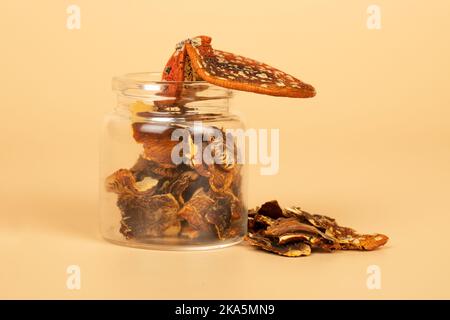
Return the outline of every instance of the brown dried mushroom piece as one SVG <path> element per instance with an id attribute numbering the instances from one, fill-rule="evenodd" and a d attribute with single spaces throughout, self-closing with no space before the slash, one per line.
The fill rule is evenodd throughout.
<path id="1" fill-rule="evenodd" d="M 178 214 L 189 223 L 189 226 L 196 230 L 207 233 L 211 231 L 212 226 L 216 234 L 219 239 L 224 239 L 233 234 L 229 229 L 231 224 L 231 214 L 230 209 L 225 199 L 218 199 L 214 198 L 213 194 L 209 192 L 205 192 L 203 189 L 199 189 L 185 205 L 181 209 Z"/>
<path id="2" fill-rule="evenodd" d="M 108 176 L 105 182 L 105 187 L 108 192 L 113 192 L 119 194 L 129 194 L 138 196 L 151 195 L 154 193 L 155 189 L 154 183 L 151 181 L 145 180 L 137 182 L 135 177 L 133 173 L 129 170 L 125 169 L 120 169 Z"/>
<path id="3" fill-rule="evenodd" d="M 270 239 L 259 234 L 249 233 L 245 239 L 252 245 L 256 246 L 267 251 L 275 253 L 283 256 L 292 257 L 306 256 L 310 255 L 311 251 L 311 247 L 309 245 L 302 242 L 298 242 L 285 245 L 280 245 Z"/>
<path id="4" fill-rule="evenodd" d="M 117 204 L 121 210 L 122 216 L 121 227 L 120 231 L 128 238 L 140 238 L 166 236 L 175 236 L 181 231 L 181 226 L 177 217 L 177 213 L 179 209 L 179 205 L 175 198 L 171 194 L 157 195 L 146 197 L 138 197 L 131 195 L 125 194 L 119 197 Z"/>
<path id="5" fill-rule="evenodd" d="M 225 200 L 219 199 L 215 201 L 213 206 L 209 208 L 205 214 L 205 220 L 214 227 L 216 234 L 219 239 L 226 239 L 226 233 L 231 223 L 231 214 L 230 209 Z"/>
<path id="6" fill-rule="evenodd" d="M 282 209 L 276 200 L 264 203 L 261 207 L 251 210 L 249 215 L 248 228 L 253 240 L 249 242 L 266 250 L 278 253 L 283 248 L 287 251 L 287 246 L 291 246 L 295 244 L 306 244 L 315 249 L 322 249 L 327 251 L 338 250 L 373 250 L 383 245 L 388 241 L 388 237 L 382 234 L 368 235 L 362 235 L 350 228 L 339 226 L 334 219 L 321 215 L 313 215 L 306 212 L 297 207 Z"/>
<path id="7" fill-rule="evenodd" d="M 272 200 L 265 203 L 259 208 L 257 209 L 257 213 L 261 215 L 275 219 L 279 218 L 284 216 L 282 208 L 280 206 L 276 200 Z"/>
<path id="8" fill-rule="evenodd" d="M 185 202 L 185 198 L 184 194 L 188 187 L 194 183 L 199 177 L 197 173 L 193 171 L 185 171 L 172 179 L 160 180 L 164 182 L 159 187 L 158 193 L 171 193 L 178 201 L 182 206 Z"/>
<path id="9" fill-rule="evenodd" d="M 283 235 L 295 233 L 305 234 L 309 234 L 321 237 L 332 242 L 336 241 L 336 239 L 323 233 L 319 230 L 313 226 L 303 223 L 299 221 L 295 218 L 279 218 L 265 230 L 264 234 L 270 237 L 279 237 Z"/>
<path id="10" fill-rule="evenodd" d="M 239 168 L 237 165 L 230 170 L 226 170 L 216 164 L 208 166 L 208 171 L 210 172 L 209 183 L 212 190 L 217 193 L 225 193 L 229 191 L 231 192 L 232 185 L 236 177 L 239 173 Z"/>
<path id="11" fill-rule="evenodd" d="M 154 184 L 154 181 L 146 183 L 148 180 L 137 181 L 131 171 L 126 169 L 121 169 L 110 175 L 106 180 L 106 190 L 119 194 L 117 204 L 121 211 L 122 218 L 120 231 L 128 238 L 156 237 L 162 235 L 169 236 L 178 234 L 180 230 L 180 224 L 177 218 L 177 213 L 179 209 L 179 204 L 172 194 L 155 195 L 157 188 Z"/>
<path id="12" fill-rule="evenodd" d="M 215 204 L 215 200 L 210 197 L 203 189 L 197 190 L 189 201 L 188 200 L 177 214 L 188 222 L 190 226 L 196 230 L 203 231 L 209 231 L 209 224 L 204 218 L 205 213 Z"/>
<path id="13" fill-rule="evenodd" d="M 177 140 L 171 140 L 172 134 L 175 129 L 174 127 L 166 126 L 156 126 L 152 124 L 136 122 L 132 124 L 134 138 L 138 143 L 142 143 L 144 150 L 143 157 L 156 163 L 163 168 L 175 168 L 176 164 L 172 160 L 172 149 L 180 142 Z"/>
<path id="14" fill-rule="evenodd" d="M 340 226 L 337 224 L 336 220 L 327 216 L 315 214 L 314 215 L 302 210 L 298 207 L 292 207 L 284 210 L 286 216 L 291 216 L 296 217 L 301 221 L 307 222 L 323 232 L 328 236 L 334 238 L 336 242 L 335 247 L 336 249 L 347 250 L 373 250 L 387 243 L 389 238 L 385 235 L 381 234 L 365 235 L 361 235 L 351 228 Z"/>

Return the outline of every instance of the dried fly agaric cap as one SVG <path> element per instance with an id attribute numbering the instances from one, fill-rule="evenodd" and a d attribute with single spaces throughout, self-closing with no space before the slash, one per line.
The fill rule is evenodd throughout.
<path id="1" fill-rule="evenodd" d="M 174 53 L 169 60 L 163 72 L 162 79 L 169 81 L 193 81 L 204 80 L 210 83 L 227 88 L 264 94 L 276 96 L 303 98 L 313 97 L 316 93 L 314 87 L 301 81 L 286 73 L 261 62 L 241 56 L 211 48 L 211 38 L 206 36 L 199 36 L 194 38 L 183 41 L 178 44 Z"/>

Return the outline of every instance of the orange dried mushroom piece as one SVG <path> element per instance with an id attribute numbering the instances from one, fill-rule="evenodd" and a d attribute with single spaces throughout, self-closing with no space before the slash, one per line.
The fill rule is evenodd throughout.
<path id="1" fill-rule="evenodd" d="M 307 98 L 315 96 L 316 92 L 313 86 L 303 82 L 293 76 L 266 64 L 255 60 L 231 53 L 219 50 L 213 49 L 211 45 L 211 38 L 207 36 L 199 36 L 181 42 L 177 45 L 174 53 L 170 58 L 165 67 L 163 72 L 162 79 L 168 81 L 189 81 L 204 80 L 210 83 L 227 88 L 275 96 L 279 96 L 299 98 Z M 172 95 L 179 90 L 179 86 L 175 86 Z"/>
<path id="2" fill-rule="evenodd" d="M 137 122 L 132 124 L 134 138 L 138 143 L 142 143 L 144 151 L 143 153 L 143 157 L 156 163 L 163 168 L 175 168 L 176 164 L 172 160 L 172 149 L 180 142 L 177 140 L 172 140 L 171 137 L 172 133 L 175 128 L 167 126 L 158 126 L 151 124 Z"/>

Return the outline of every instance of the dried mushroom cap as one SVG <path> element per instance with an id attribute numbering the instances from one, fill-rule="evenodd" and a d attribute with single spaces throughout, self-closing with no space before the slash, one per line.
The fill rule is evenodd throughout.
<path id="1" fill-rule="evenodd" d="M 383 245 L 388 241 L 388 237 L 382 234 L 368 235 L 362 235 L 350 228 L 339 226 L 335 220 L 329 217 L 321 215 L 313 215 L 306 212 L 297 207 L 282 209 L 276 201 L 265 202 L 261 207 L 252 210 L 248 221 L 249 235 L 248 239 L 251 244 L 258 246 L 266 250 L 280 254 L 284 250 L 288 250 L 294 245 L 305 244 L 314 249 L 321 249 L 329 251 L 336 250 L 373 250 Z"/>
<path id="2" fill-rule="evenodd" d="M 206 36 L 199 36 L 194 38 L 183 41 L 178 44 L 174 53 L 167 63 L 162 76 L 163 80 L 177 81 L 190 80 L 204 80 L 210 83 L 227 88 L 270 95 L 302 98 L 313 97 L 315 94 L 315 88 L 286 73 L 261 62 L 248 58 L 223 51 L 211 48 L 211 38 Z"/>

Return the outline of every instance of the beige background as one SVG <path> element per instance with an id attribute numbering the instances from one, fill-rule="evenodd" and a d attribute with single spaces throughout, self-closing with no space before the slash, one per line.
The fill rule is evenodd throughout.
<path id="1" fill-rule="evenodd" d="M 366 29 L 367 7 L 373 2 L 364 0 L 242 1 L 107 1 L 23 1 L 7 0 L 0 3 L 1 74 L 0 191 L 0 298 L 387 298 L 450 298 L 450 265 L 448 232 L 450 221 L 449 183 L 450 179 L 450 19 L 450 2 L 444 0 L 422 1 L 376 0 L 382 11 L 382 30 Z M 281 169 L 277 176 L 260 176 L 258 166 L 251 167 L 249 198 L 250 207 L 275 197 L 285 205 L 301 205 L 305 210 L 335 216 L 339 222 L 367 232 L 384 232 L 392 238 L 387 248 L 373 252 L 347 252 L 331 254 L 314 254 L 307 258 L 290 259 L 264 253 L 242 245 L 222 250 L 203 252 L 156 252 L 114 246 L 102 240 L 97 233 L 98 139 L 102 115 L 114 108 L 115 98 L 110 88 L 111 77 L 122 73 L 160 70 L 178 41 L 199 34 L 212 35 L 215 47 L 261 60 L 287 71 L 314 85 L 318 91 L 317 97 L 310 100 L 279 98 L 242 93 L 237 96 L 233 108 L 247 118 L 248 127 L 281 129 Z M 78 292 L 66 289 L 66 267 L 71 264 L 80 265 L 82 274 L 82 288 Z M 382 272 L 382 290 L 368 290 L 366 286 L 366 267 L 379 264 Z M 71 2 L 81 7 L 81 30 L 66 30 L 66 8 Z"/>

